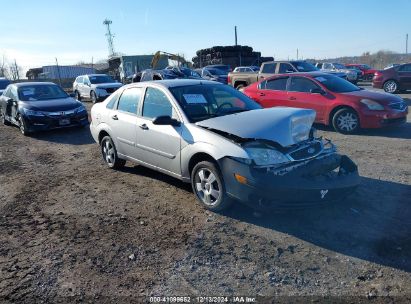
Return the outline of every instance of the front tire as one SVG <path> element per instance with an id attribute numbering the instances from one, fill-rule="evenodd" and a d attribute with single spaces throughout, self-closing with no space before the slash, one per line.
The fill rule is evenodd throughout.
<path id="1" fill-rule="evenodd" d="M 108 165 L 109 168 L 115 169 L 119 169 L 125 166 L 126 161 L 118 157 L 116 148 L 110 136 L 106 136 L 101 140 L 100 147 L 101 145 L 101 150 L 104 162 Z"/>
<path id="2" fill-rule="evenodd" d="M 398 89 L 398 83 L 396 81 L 392 80 L 388 80 L 383 84 L 383 88 L 385 92 L 390 93 L 396 93 Z"/>
<path id="3" fill-rule="evenodd" d="M 29 136 L 30 134 L 30 133 L 27 127 L 27 124 L 23 117 L 20 115 L 18 118 L 19 124 L 19 128 L 21 133 L 25 136 Z"/>
<path id="4" fill-rule="evenodd" d="M 208 161 L 203 161 L 196 164 L 192 171 L 191 178 L 192 189 L 201 205 L 207 209 L 216 212 L 224 210 L 229 208 L 232 203 L 232 199 L 227 196 L 226 192 L 224 182 L 220 171 L 217 166 L 213 163 Z"/>
<path id="5" fill-rule="evenodd" d="M 95 92 L 93 91 L 91 91 L 90 96 L 92 103 L 94 104 L 98 102 L 98 98 Z"/>
<path id="6" fill-rule="evenodd" d="M 2 124 L 6 126 L 10 126 L 12 124 L 6 119 L 5 114 L 2 110 L 0 110 L 1 122 Z"/>
<path id="7" fill-rule="evenodd" d="M 354 134 L 360 127 L 360 123 L 358 114 L 353 110 L 348 108 L 342 108 L 335 113 L 332 119 L 332 124 L 335 130 L 340 133 L 345 134 Z"/>

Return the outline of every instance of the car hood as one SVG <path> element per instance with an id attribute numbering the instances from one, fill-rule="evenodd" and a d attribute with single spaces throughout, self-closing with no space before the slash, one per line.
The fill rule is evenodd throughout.
<path id="1" fill-rule="evenodd" d="M 40 100 L 42 101 L 20 102 L 19 105 L 24 108 L 27 109 L 38 111 L 52 112 L 65 111 L 71 110 L 80 107 L 82 104 L 78 101 L 70 97 L 66 98 L 60 99 Z"/>
<path id="2" fill-rule="evenodd" d="M 401 102 L 403 101 L 401 97 L 391 94 L 383 92 L 379 92 L 367 90 L 359 90 L 361 91 L 356 91 L 352 92 L 344 93 L 346 95 L 355 97 L 359 99 L 368 99 L 376 101 L 384 105 L 395 102 Z"/>
<path id="3" fill-rule="evenodd" d="M 112 88 L 118 88 L 122 86 L 122 84 L 120 83 L 103 83 L 101 84 L 92 84 L 92 87 L 101 89 Z"/>
<path id="4" fill-rule="evenodd" d="M 196 123 L 196 125 L 209 129 L 213 129 L 237 136 L 246 139 L 256 139 L 272 141 L 277 143 L 284 147 L 290 146 L 308 138 L 311 127 L 315 117 L 315 111 L 308 109 L 301 109 L 286 107 L 274 107 L 276 108 L 260 109 L 237 113 L 213 118 L 202 121 Z M 296 140 L 297 136 L 301 140 Z"/>

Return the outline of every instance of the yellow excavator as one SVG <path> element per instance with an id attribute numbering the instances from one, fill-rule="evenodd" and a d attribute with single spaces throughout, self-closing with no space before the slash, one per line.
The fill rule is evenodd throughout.
<path id="1" fill-rule="evenodd" d="M 151 62 L 151 68 L 154 69 L 157 65 L 161 57 L 161 55 L 164 55 L 168 57 L 168 59 L 179 62 L 178 63 L 178 66 L 181 67 L 190 67 L 188 62 L 185 59 L 185 58 L 179 55 L 173 54 L 167 52 L 161 51 L 157 51 L 154 55 Z"/>

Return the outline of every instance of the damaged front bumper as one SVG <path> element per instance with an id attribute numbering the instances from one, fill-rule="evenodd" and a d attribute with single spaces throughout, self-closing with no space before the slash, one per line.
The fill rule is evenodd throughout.
<path id="1" fill-rule="evenodd" d="M 220 160 L 220 165 L 225 183 L 227 194 L 233 198 L 245 203 L 256 209 L 279 208 L 289 208 L 302 207 L 329 201 L 342 199 L 353 192 L 358 185 L 360 180 L 357 167 L 353 161 L 346 156 L 335 153 L 331 153 L 305 161 L 291 163 L 287 166 L 279 168 L 260 168 L 245 164 L 231 158 L 227 157 Z"/>

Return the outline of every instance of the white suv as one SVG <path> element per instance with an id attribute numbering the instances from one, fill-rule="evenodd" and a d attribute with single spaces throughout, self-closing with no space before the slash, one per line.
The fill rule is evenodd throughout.
<path id="1" fill-rule="evenodd" d="M 115 91 L 123 85 L 115 80 L 110 76 L 105 74 L 91 74 L 89 75 L 84 75 L 78 76 L 75 80 L 73 84 L 73 91 L 77 100 L 81 100 L 83 98 L 91 99 L 93 103 L 95 103 L 104 99 Z"/>

